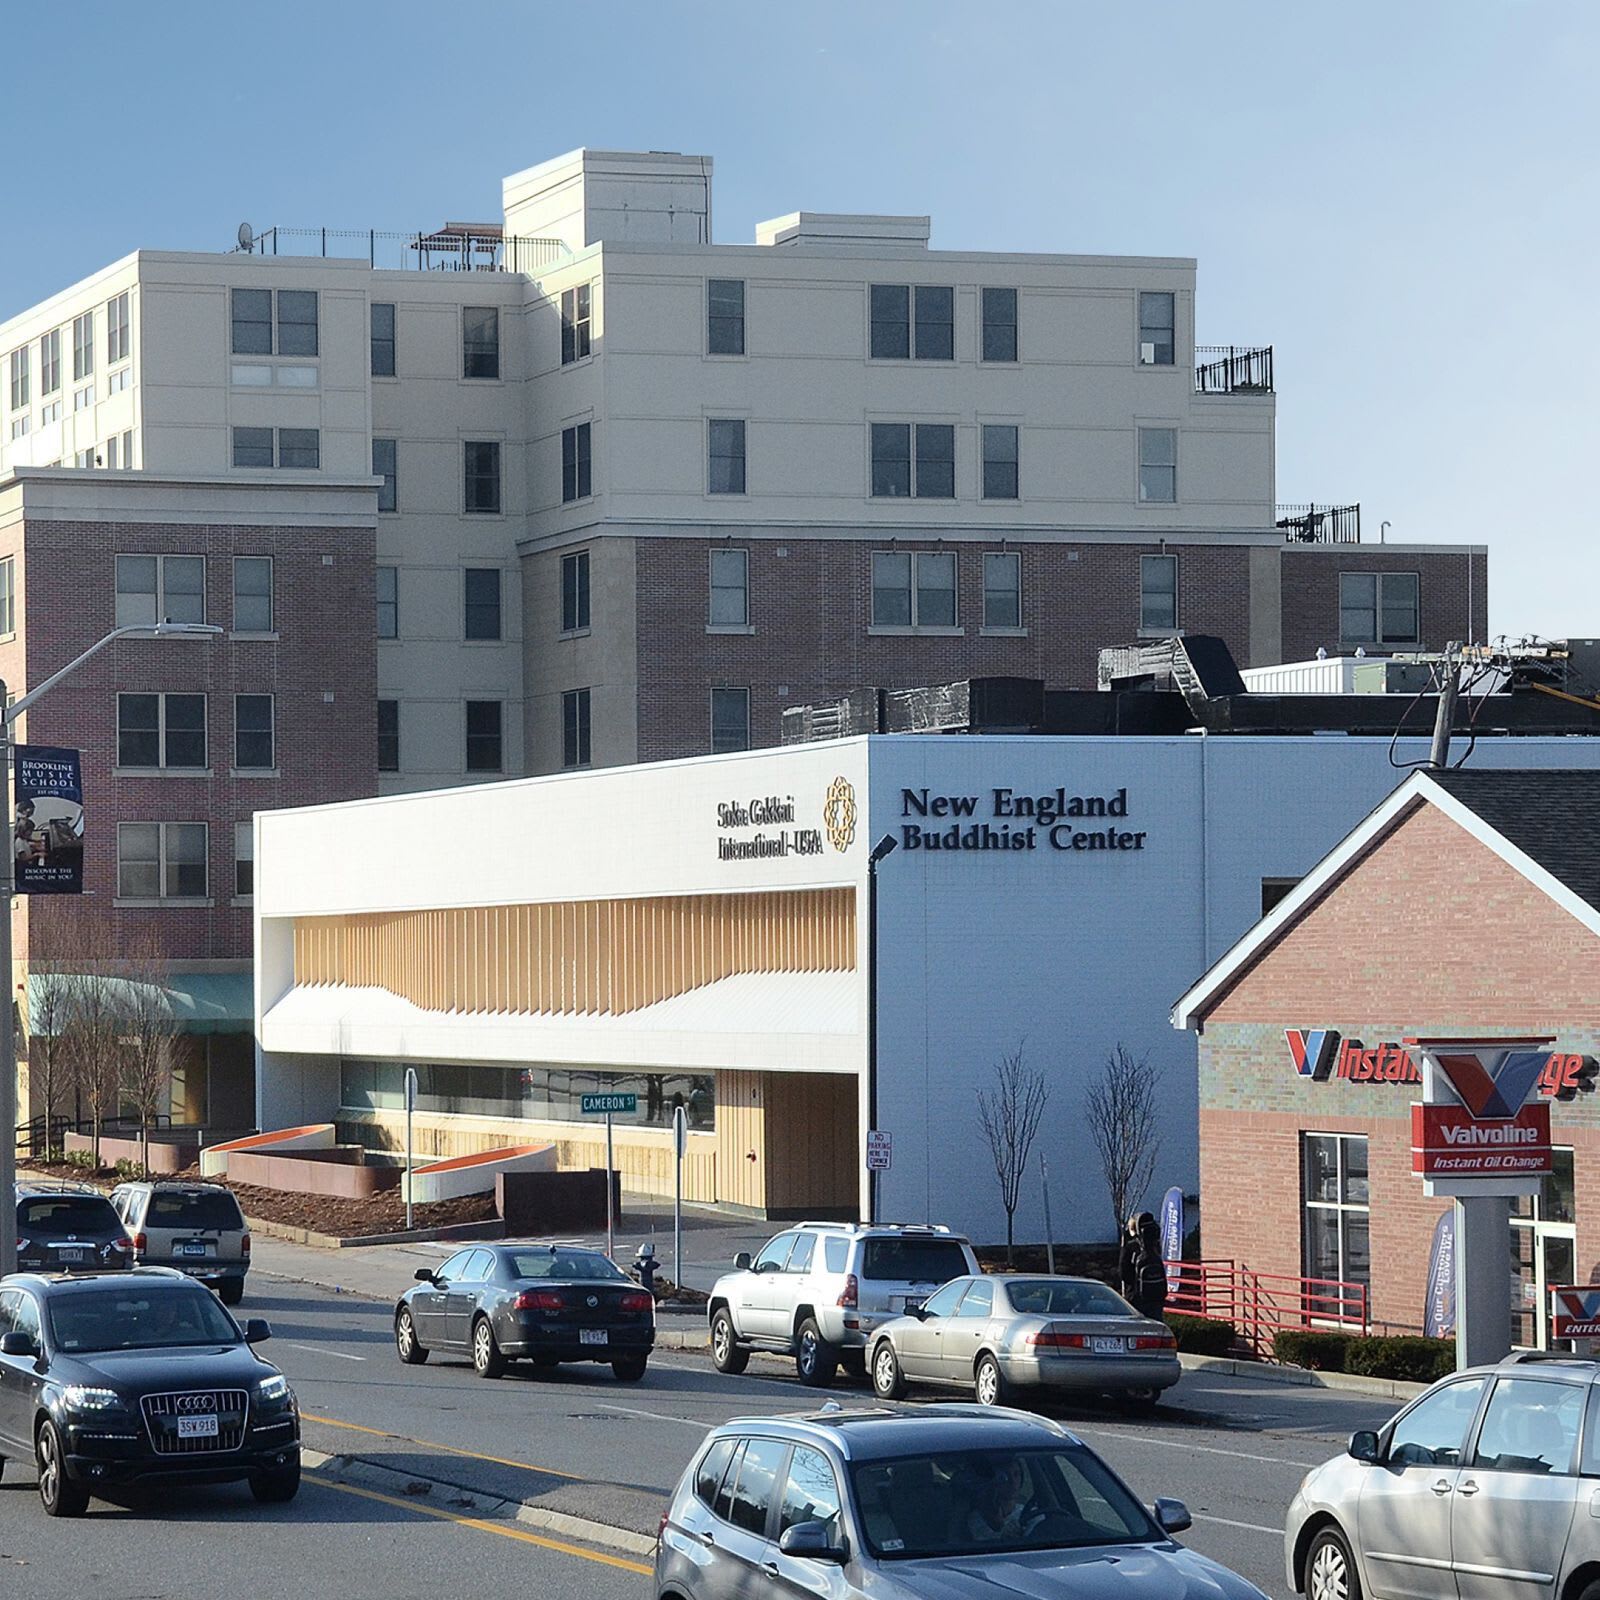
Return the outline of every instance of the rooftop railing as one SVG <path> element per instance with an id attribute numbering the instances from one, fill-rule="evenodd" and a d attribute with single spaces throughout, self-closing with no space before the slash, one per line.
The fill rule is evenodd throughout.
<path id="1" fill-rule="evenodd" d="M 1278 505 L 1276 527 L 1284 532 L 1285 541 L 1312 543 L 1361 543 L 1360 503 L 1340 506 L 1308 504 Z"/>
<path id="2" fill-rule="evenodd" d="M 1195 346 L 1195 387 L 1197 393 L 1208 394 L 1273 394 L 1273 347 L 1201 346 Z"/>
<path id="3" fill-rule="evenodd" d="M 273 227 L 256 236 L 242 229 L 236 253 L 366 260 L 370 268 L 392 270 L 511 272 L 533 274 L 559 264 L 573 253 L 562 239 L 504 236 L 496 225 L 455 225 L 428 233 Z"/>

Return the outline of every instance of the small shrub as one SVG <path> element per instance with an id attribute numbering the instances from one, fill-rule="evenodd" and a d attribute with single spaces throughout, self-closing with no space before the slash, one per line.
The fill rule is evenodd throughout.
<path id="1" fill-rule="evenodd" d="M 48 1147 L 43 1153 L 42 1160 L 45 1165 L 58 1165 L 64 1163 L 65 1155 L 63 1149 L 58 1146 Z"/>
<path id="2" fill-rule="evenodd" d="M 1237 1334 L 1233 1324 L 1222 1320 L 1182 1314 L 1170 1314 L 1164 1319 L 1176 1338 L 1179 1351 L 1194 1354 L 1221 1356 L 1227 1355 L 1236 1343 Z"/>
<path id="3" fill-rule="evenodd" d="M 64 1159 L 66 1165 L 87 1171 L 96 1170 L 97 1162 L 92 1151 L 75 1149 L 67 1152 Z"/>
<path id="4" fill-rule="evenodd" d="M 1339 1372 L 1346 1371 L 1347 1352 L 1352 1343 L 1360 1341 L 1358 1336 L 1336 1331 L 1295 1329 L 1277 1331 L 1273 1341 L 1274 1356 L 1279 1362 L 1312 1370 Z"/>
<path id="5" fill-rule="evenodd" d="M 115 1164 L 115 1173 L 118 1178 L 124 1180 L 136 1180 L 143 1177 L 143 1170 L 139 1162 L 130 1158 L 119 1158 Z"/>
<path id="6" fill-rule="evenodd" d="M 1416 1382 L 1430 1383 L 1456 1369 L 1455 1341 L 1414 1336 L 1390 1336 L 1352 1340 L 1347 1352 L 1345 1370 L 1360 1375 Z"/>

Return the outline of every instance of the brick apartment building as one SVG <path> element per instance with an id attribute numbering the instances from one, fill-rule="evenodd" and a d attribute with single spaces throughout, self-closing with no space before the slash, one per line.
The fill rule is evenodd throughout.
<path id="1" fill-rule="evenodd" d="M 1303 1276 L 1325 1281 L 1314 1304 L 1328 1322 L 1354 1321 L 1362 1288 L 1380 1331 L 1421 1331 L 1434 1226 L 1450 1202 L 1427 1198 L 1412 1168 L 1411 1104 L 1422 1095 L 1408 1039 L 1542 1039 L 1555 1052 L 1591 1058 L 1600 1052 L 1600 857 L 1592 846 L 1600 820 L 1600 778 L 1591 772 L 1475 771 L 1415 774 L 1354 831 L 1276 908 L 1234 945 L 1176 1005 L 1174 1022 L 1199 1032 L 1200 1175 L 1205 1255 L 1270 1275 L 1268 1294 Z M 1520 1346 L 1547 1348 L 1550 1286 L 1594 1281 L 1600 1254 L 1600 1105 L 1591 1091 L 1551 1103 L 1555 1161 L 1540 1195 L 1512 1203 L 1513 1336 Z M 1342 1051 L 1385 1047 L 1378 1072 L 1300 1069 L 1285 1033 L 1335 1029 Z"/>

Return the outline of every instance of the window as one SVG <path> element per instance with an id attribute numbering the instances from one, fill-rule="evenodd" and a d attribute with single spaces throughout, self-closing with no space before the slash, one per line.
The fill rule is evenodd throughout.
<path id="1" fill-rule="evenodd" d="M 1175 357 L 1175 295 L 1171 292 L 1141 292 L 1138 298 L 1139 320 L 1139 347 L 1141 364 L 1173 365 Z"/>
<path id="2" fill-rule="evenodd" d="M 836 1478 L 826 1456 L 812 1448 L 801 1445 L 793 1449 L 779 1505 L 778 1537 L 789 1528 L 807 1522 L 823 1522 L 835 1543 L 839 1529 L 841 1500 Z"/>
<path id="3" fill-rule="evenodd" d="M 1018 291 L 1014 288 L 998 288 L 984 287 L 981 292 L 982 331 L 981 336 L 981 359 L 986 362 L 1016 362 L 1018 358 Z"/>
<path id="4" fill-rule="evenodd" d="M 501 511 L 501 444 L 497 441 L 466 441 L 464 445 L 465 509 L 466 513 L 497 514 Z"/>
<path id="5" fill-rule="evenodd" d="M 983 472 L 982 485 L 983 498 L 987 500 L 1014 499 L 1019 498 L 1019 431 L 1016 425 L 986 425 L 982 427 Z"/>
<path id="6" fill-rule="evenodd" d="M 563 556 L 561 564 L 562 602 L 561 632 L 572 633 L 587 630 L 590 626 L 590 552 L 580 551 Z"/>
<path id="7" fill-rule="evenodd" d="M 273 354 L 272 319 L 272 295 L 270 290 L 261 289 L 233 288 L 230 293 L 232 354 Z"/>
<path id="8" fill-rule="evenodd" d="M 59 398 L 41 407 L 40 419 L 41 427 L 59 421 L 62 414 L 62 403 Z"/>
<path id="9" fill-rule="evenodd" d="M 1417 573 L 1346 573 L 1340 574 L 1340 636 L 1342 642 L 1370 644 L 1417 644 L 1420 640 L 1420 579 Z"/>
<path id="10" fill-rule="evenodd" d="M 739 419 L 710 419 L 709 424 L 709 460 L 708 489 L 711 494 L 743 495 L 746 490 L 745 422 Z"/>
<path id="11" fill-rule="evenodd" d="M 1176 502 L 1177 434 L 1173 428 L 1140 428 L 1138 432 L 1139 450 L 1139 500 L 1144 503 L 1172 503 Z"/>
<path id="12" fill-rule="evenodd" d="M 73 397 L 73 411 L 80 411 L 88 408 L 94 404 L 94 390 L 93 385 L 89 384 L 75 390 Z"/>
<path id="13" fill-rule="evenodd" d="M 841 1237 L 830 1236 L 825 1239 L 825 1268 L 831 1274 L 840 1274 L 845 1271 L 848 1259 L 849 1241 Z"/>
<path id="14" fill-rule="evenodd" d="M 318 296 L 316 291 L 292 290 L 278 290 L 277 295 L 277 354 L 288 356 L 318 356 Z"/>
<path id="15" fill-rule="evenodd" d="M 130 294 L 125 291 L 107 302 L 107 365 L 113 365 L 128 358 L 131 349 Z M 112 384 L 112 392 L 123 385 Z"/>
<path id="16" fill-rule="evenodd" d="M 1544 1382 L 1529 1378 L 1500 1378 L 1495 1384 L 1479 1431 L 1471 1465 L 1480 1469 L 1559 1475 L 1571 1475 L 1588 1386 Z"/>
<path id="17" fill-rule="evenodd" d="M 14 557 L 8 556 L 0 560 L 0 636 L 16 632 Z"/>
<path id="18" fill-rule="evenodd" d="M 376 568 L 377 620 L 377 638 L 382 639 L 398 639 L 398 568 L 392 565 L 381 565 Z"/>
<path id="19" fill-rule="evenodd" d="M 233 628 L 236 633 L 272 633 L 274 626 L 273 593 L 273 559 L 269 557 L 236 557 L 233 566 Z"/>
<path id="20" fill-rule="evenodd" d="M 1302 880 L 1294 877 L 1263 877 L 1261 881 L 1261 914 L 1264 918 L 1285 899 Z"/>
<path id="21" fill-rule="evenodd" d="M 724 1437 L 715 1441 L 707 1451 L 696 1470 L 695 1479 L 695 1495 L 708 1509 L 713 1507 L 733 1452 L 735 1440 L 729 1437 Z"/>
<path id="22" fill-rule="evenodd" d="M 870 355 L 876 359 L 954 360 L 954 290 L 947 286 L 916 286 L 875 284 L 870 286 Z"/>
<path id="23" fill-rule="evenodd" d="M 395 304 L 375 302 L 370 305 L 370 371 L 372 376 L 391 377 L 396 376 Z"/>
<path id="24" fill-rule="evenodd" d="M 467 771 L 498 772 L 503 770 L 502 749 L 502 704 L 498 701 L 466 701 L 465 706 L 465 729 L 466 767 Z"/>
<path id="25" fill-rule="evenodd" d="M 591 352 L 591 285 L 584 284 L 563 291 L 561 298 L 561 334 L 562 338 L 561 363 L 565 365 L 587 358 Z"/>
<path id="26" fill-rule="evenodd" d="M 124 822 L 118 824 L 118 894 L 120 898 L 145 900 L 168 899 L 203 899 L 207 893 L 207 827 L 205 823 L 181 822 Z"/>
<path id="27" fill-rule="evenodd" d="M 133 466 L 133 435 L 131 429 L 119 435 L 112 435 L 104 444 L 104 464 L 110 469 L 122 468 L 131 470 Z"/>
<path id="28" fill-rule="evenodd" d="M 565 504 L 588 497 L 592 492 L 591 424 L 586 422 L 562 430 L 563 472 L 562 500 Z"/>
<path id="29" fill-rule="evenodd" d="M 204 557 L 197 556 L 120 555 L 116 557 L 116 626 L 150 625 L 159 621 L 202 622 L 206 621 Z"/>
<path id="30" fill-rule="evenodd" d="M 981 1281 L 971 1283 L 962 1299 L 957 1315 L 962 1318 L 988 1318 L 993 1312 L 994 1286 L 991 1282 Z"/>
<path id="31" fill-rule="evenodd" d="M 785 1263 L 784 1269 L 786 1273 L 801 1274 L 809 1269 L 815 1246 L 815 1236 L 811 1234 L 799 1234 L 796 1238 L 791 1252 Z"/>
<path id="32" fill-rule="evenodd" d="M 870 425 L 871 467 L 871 494 L 876 497 L 954 498 L 954 425 L 947 424 L 875 423 Z"/>
<path id="33" fill-rule="evenodd" d="M 497 308 L 465 306 L 462 310 L 462 377 L 468 379 L 498 379 L 500 375 L 499 320 Z"/>
<path id="34" fill-rule="evenodd" d="M 749 622 L 748 585 L 748 552 L 741 549 L 717 549 L 710 553 L 710 591 L 709 622 L 712 627 L 746 628 Z"/>
<path id="35" fill-rule="evenodd" d="M 1484 1378 L 1471 1378 L 1447 1385 L 1423 1397 L 1395 1423 L 1389 1440 L 1387 1460 L 1392 1467 L 1425 1466 L 1459 1466 L 1466 1437 L 1479 1405 L 1485 1382 Z"/>
<path id="36" fill-rule="evenodd" d="M 1363 1305 L 1354 1287 L 1370 1285 L 1368 1155 L 1366 1136 L 1306 1133 L 1303 1137 L 1303 1202 L 1304 1210 L 1303 1255 L 1305 1276 L 1351 1284 L 1346 1301 L 1338 1302 L 1336 1292 L 1325 1285 L 1320 1306 L 1327 1317 L 1360 1322 Z"/>
<path id="37" fill-rule="evenodd" d="M 501 573 L 499 568 L 467 568 L 464 574 L 464 639 L 496 642 L 502 638 L 501 613 Z"/>
<path id="38" fill-rule="evenodd" d="M 18 410 L 28 405 L 31 397 L 30 379 L 31 375 L 31 346 L 24 346 L 11 352 L 9 359 L 10 409 Z"/>
<path id="39" fill-rule="evenodd" d="M 397 477 L 397 440 L 390 438 L 374 438 L 372 442 L 372 472 L 383 480 L 378 490 L 378 511 L 383 512 L 396 512 L 398 508 Z"/>
<path id="40" fill-rule="evenodd" d="M 73 324 L 73 378 L 76 383 L 91 375 L 94 371 L 93 312 L 89 311 L 75 318 Z"/>
<path id="41" fill-rule="evenodd" d="M 380 772 L 391 772 L 400 770 L 399 702 L 391 699 L 380 699 L 377 703 L 377 767 Z"/>
<path id="42" fill-rule="evenodd" d="M 60 390 L 62 381 L 61 358 L 61 333 L 59 328 L 49 331 L 40 338 L 40 397 L 51 395 Z"/>
<path id="43" fill-rule="evenodd" d="M 924 1302 L 924 1311 L 929 1318 L 947 1318 L 953 1315 L 967 1287 L 963 1280 L 945 1284 Z"/>
<path id="44" fill-rule="evenodd" d="M 751 1438 L 747 1442 L 740 1461 L 728 1519 L 733 1525 L 755 1535 L 764 1535 L 770 1508 L 776 1492 L 776 1479 L 789 1448 L 787 1442 L 764 1438 Z"/>
<path id="45" fill-rule="evenodd" d="M 876 627 L 954 627 L 956 620 L 956 558 L 954 553 L 930 552 L 875 552 L 872 559 L 872 625 Z"/>
<path id="46" fill-rule="evenodd" d="M 234 896 L 239 899 L 247 899 L 253 897 L 253 823 L 249 821 L 235 823 L 235 867 Z"/>
<path id="47" fill-rule="evenodd" d="M 74 453 L 73 463 L 75 468 L 91 468 L 98 465 L 93 448 L 84 450 Z"/>
<path id="48" fill-rule="evenodd" d="M 567 768 L 589 766 L 591 758 L 590 691 L 585 688 L 565 692 L 562 697 L 563 766 Z"/>
<path id="49" fill-rule="evenodd" d="M 13 441 L 26 436 L 30 430 L 30 420 L 26 415 L 14 420 L 11 425 L 10 436 Z"/>
<path id="50" fill-rule="evenodd" d="M 281 428 L 278 431 L 278 465 L 280 469 L 315 470 L 320 468 L 320 431 L 315 429 Z"/>
<path id="51" fill-rule="evenodd" d="M 265 427 L 234 427 L 232 431 L 232 463 L 235 468 L 272 468 L 274 464 L 274 438 L 272 429 Z"/>
<path id="52" fill-rule="evenodd" d="M 741 280 L 709 279 L 707 292 L 708 352 L 713 355 L 728 355 L 741 356 L 745 354 L 745 283 Z"/>
<path id="53" fill-rule="evenodd" d="M 1020 601 L 1020 554 L 1015 552 L 987 552 L 983 559 L 983 626 L 987 629 L 1020 629 L 1022 625 Z"/>
<path id="54" fill-rule="evenodd" d="M 1141 556 L 1140 567 L 1140 630 L 1169 631 L 1177 629 L 1177 557 L 1164 555 Z"/>
<path id="55" fill-rule="evenodd" d="M 711 750 L 713 754 L 750 749 L 749 720 L 749 690 L 745 688 L 712 688 L 711 693 Z"/>
<path id="56" fill-rule="evenodd" d="M 240 694 L 235 696 L 235 737 L 234 766 L 236 770 L 271 770 L 275 767 L 273 695 L 268 694 Z"/>
<path id="57" fill-rule="evenodd" d="M 131 387 L 132 380 L 131 369 L 124 368 L 108 376 L 108 394 L 115 394 Z"/>
<path id="58" fill-rule="evenodd" d="M 124 768 L 149 769 L 204 769 L 206 765 L 206 703 L 204 694 L 177 694 L 119 693 L 117 697 L 118 742 L 117 765 Z"/>

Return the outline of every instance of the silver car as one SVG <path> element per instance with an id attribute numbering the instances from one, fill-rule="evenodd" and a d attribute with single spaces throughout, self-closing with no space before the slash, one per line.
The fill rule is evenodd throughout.
<path id="1" fill-rule="evenodd" d="M 1181 1502 L 1161 1499 L 1148 1511 L 1094 1452 L 1061 1425 L 1029 1414 L 961 1405 L 846 1411 L 832 1404 L 812 1415 L 735 1420 L 716 1429 L 697 1453 L 677 1487 L 662 1526 L 655 1564 L 656 1600 L 750 1600 L 766 1596 L 825 1596 L 829 1600 L 988 1600 L 1000 1594 L 1103 1600 L 1265 1600 L 1253 1584 L 1171 1539 L 1191 1522 Z"/>
<path id="2" fill-rule="evenodd" d="M 1319 1600 L 1357 1600 L 1360 1595 L 1471 1600 L 1600 1600 L 1600 1366 L 1585 1358 L 1525 1355 L 1451 1375 L 1430 1388 L 1378 1431 L 1353 1434 L 1347 1453 L 1310 1471 L 1289 1507 L 1285 1533 L 1286 1574 L 1293 1589 Z"/>
<path id="3" fill-rule="evenodd" d="M 1044 1390 L 1115 1396 L 1132 1409 L 1148 1409 L 1181 1375 L 1174 1334 L 1162 1323 L 1146 1318 L 1102 1282 L 1086 1278 L 1007 1275 L 957 1277 L 937 1290 L 921 1307 L 878 1328 L 870 1350 L 869 1372 L 879 1399 L 901 1399 L 910 1384 L 929 1383 L 973 1389 L 980 1405 L 1007 1405 L 1022 1393 Z"/>

